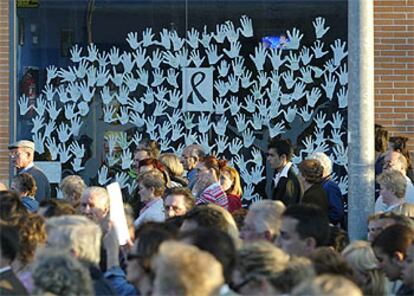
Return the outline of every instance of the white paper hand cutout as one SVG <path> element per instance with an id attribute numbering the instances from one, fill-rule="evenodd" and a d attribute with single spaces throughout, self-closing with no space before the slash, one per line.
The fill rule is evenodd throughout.
<path id="1" fill-rule="evenodd" d="M 137 49 L 139 45 L 137 32 L 131 32 L 127 34 L 127 39 L 126 39 L 130 46 L 133 50 Z"/>
<path id="2" fill-rule="evenodd" d="M 99 169 L 98 174 L 98 182 L 101 186 L 105 186 L 110 180 L 110 178 L 108 178 L 108 167 L 107 167 L 104 165 Z"/>
<path id="3" fill-rule="evenodd" d="M 304 35 L 305 34 L 300 34 L 300 32 L 297 28 L 293 28 L 292 33 L 288 30 L 287 33 L 288 38 L 289 42 L 287 44 L 287 48 L 290 49 L 298 49 L 300 45 L 300 42 Z"/>
<path id="4" fill-rule="evenodd" d="M 45 139 L 41 132 L 36 132 L 38 133 L 33 134 L 33 141 L 35 145 L 35 151 L 40 154 L 43 154 L 45 150 L 44 149 L 44 139 Z"/>
<path id="5" fill-rule="evenodd" d="M 332 45 L 330 46 L 333 52 L 334 56 L 334 64 L 335 66 L 339 66 L 341 63 L 342 59 L 348 55 L 348 52 L 345 51 L 346 44 L 346 40 L 342 43 L 340 39 L 337 39 L 334 43 L 334 45 L 330 44 Z"/>
<path id="6" fill-rule="evenodd" d="M 240 21 L 242 28 L 241 27 L 240 32 L 245 38 L 253 37 L 253 29 L 252 22 L 251 18 L 250 18 L 245 15 L 243 15 L 240 20 Z"/>
<path id="7" fill-rule="evenodd" d="M 315 34 L 317 39 L 319 39 L 323 37 L 330 28 L 329 26 L 325 28 L 325 18 L 321 17 L 317 17 L 312 23 L 315 29 Z"/>
<path id="8" fill-rule="evenodd" d="M 256 67 L 257 71 L 262 71 L 265 63 L 267 54 L 264 46 L 261 42 L 256 48 L 255 46 L 255 55 L 251 55 L 250 53 L 250 59 L 252 60 Z"/>
<path id="9" fill-rule="evenodd" d="M 338 107 L 341 108 L 346 108 L 348 104 L 348 91 L 346 87 L 342 87 L 337 93 L 338 103 Z"/>
<path id="10" fill-rule="evenodd" d="M 59 151 L 58 147 L 56 143 L 56 140 L 57 139 L 48 137 L 46 141 L 46 146 L 50 153 L 52 161 L 55 161 L 57 159 Z"/>
<path id="11" fill-rule="evenodd" d="M 29 106 L 29 101 L 27 97 L 26 97 L 24 93 L 20 98 L 18 102 L 19 106 L 19 111 L 22 116 L 26 114 L 31 108 L 31 106 Z"/>

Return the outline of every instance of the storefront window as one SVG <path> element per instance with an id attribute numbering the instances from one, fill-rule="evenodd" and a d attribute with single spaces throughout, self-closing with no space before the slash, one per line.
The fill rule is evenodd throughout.
<path id="1" fill-rule="evenodd" d="M 334 169 L 345 195 L 347 187 L 346 129 L 347 107 L 347 1 L 206 1 L 184 1 L 90 0 L 62 1 L 39 1 L 35 8 L 17 7 L 18 38 L 16 48 L 17 57 L 18 109 L 16 113 L 17 139 L 29 138 L 36 142 L 37 159 L 58 163 L 62 168 L 60 177 L 70 174 L 79 174 L 90 184 L 106 185 L 113 176 L 130 193 L 134 188 L 132 164 L 133 151 L 141 139 L 150 138 L 160 142 L 162 152 L 180 152 L 183 147 L 194 142 L 202 144 L 205 149 L 232 162 L 241 172 L 247 201 L 258 198 L 259 184 L 270 171 L 266 166 L 265 152 L 269 139 L 278 135 L 290 139 L 297 148 L 293 161 L 296 165 L 312 151 L 324 151 L 335 161 Z"/>

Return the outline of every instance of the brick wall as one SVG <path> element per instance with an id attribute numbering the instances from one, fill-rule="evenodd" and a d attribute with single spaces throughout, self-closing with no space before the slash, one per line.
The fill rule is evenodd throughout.
<path id="1" fill-rule="evenodd" d="M 375 45 L 375 119 L 376 123 L 384 125 L 393 135 L 403 135 L 409 137 L 409 150 L 414 153 L 414 0 L 374 0 Z"/>
<path id="2" fill-rule="evenodd" d="M 8 169 L 9 167 L 7 145 L 9 141 L 9 0 L 1 0 L 0 3 L 0 111 L 0 182 L 7 182 L 9 177 Z"/>

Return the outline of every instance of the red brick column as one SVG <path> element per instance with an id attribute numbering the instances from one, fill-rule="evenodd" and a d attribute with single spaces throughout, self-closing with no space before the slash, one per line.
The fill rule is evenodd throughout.
<path id="1" fill-rule="evenodd" d="M 375 119 L 376 123 L 384 125 L 393 135 L 403 135 L 409 137 L 409 147 L 410 151 L 414 152 L 414 0 L 374 0 L 375 45 Z"/>
<path id="2" fill-rule="evenodd" d="M 0 3 L 0 182 L 4 182 L 7 183 L 9 178 L 9 170 L 8 152 L 7 147 L 9 140 L 9 103 L 10 105 L 9 96 L 9 48 L 10 44 L 9 35 L 9 0 L 1 0 Z"/>

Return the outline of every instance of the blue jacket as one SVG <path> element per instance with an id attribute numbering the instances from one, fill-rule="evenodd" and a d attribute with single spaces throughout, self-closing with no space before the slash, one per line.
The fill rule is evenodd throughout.
<path id="1" fill-rule="evenodd" d="M 328 214 L 330 222 L 331 223 L 335 225 L 339 223 L 343 222 L 344 216 L 344 206 L 342 196 L 342 194 L 339 187 L 335 182 L 330 179 L 325 179 L 322 183 L 323 189 L 327 192 L 329 205 L 329 210 Z"/>
<path id="2" fill-rule="evenodd" d="M 22 201 L 23 204 L 29 212 L 37 212 L 39 208 L 39 202 L 33 198 L 25 196 L 26 197 L 23 197 L 21 201 Z"/>
<path id="3" fill-rule="evenodd" d="M 107 270 L 104 274 L 104 276 L 110 283 L 112 287 L 119 296 L 137 295 L 139 294 L 133 285 L 127 281 L 125 272 L 119 267 L 111 267 L 111 268 Z"/>

